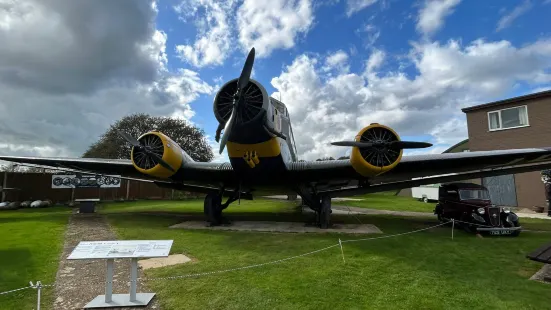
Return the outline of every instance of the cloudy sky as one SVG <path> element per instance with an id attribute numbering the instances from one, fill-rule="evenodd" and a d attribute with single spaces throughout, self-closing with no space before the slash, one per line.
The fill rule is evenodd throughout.
<path id="1" fill-rule="evenodd" d="M 300 157 L 304 159 L 344 155 L 345 149 L 327 145 L 330 141 L 353 138 L 357 131 L 373 121 L 394 127 L 403 138 L 433 142 L 436 146 L 426 151 L 437 153 L 467 137 L 466 120 L 460 108 L 551 88 L 551 0 L 502 1 L 446 0 L 235 0 L 225 1 L 203 0 L 165 1 L 118 0 L 114 1 L 0 0 L 0 153 L 10 155 L 79 156 L 116 120 L 127 114 L 138 112 L 186 118 L 214 137 L 217 123 L 212 113 L 212 101 L 219 86 L 238 75 L 247 52 L 253 45 L 258 52 L 253 77 L 263 84 L 271 95 L 282 100 L 289 108 Z"/>

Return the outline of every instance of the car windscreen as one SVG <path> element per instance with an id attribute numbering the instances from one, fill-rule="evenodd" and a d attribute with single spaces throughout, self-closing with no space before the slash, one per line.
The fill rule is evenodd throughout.
<path id="1" fill-rule="evenodd" d="M 459 195 L 461 200 L 468 200 L 479 199 L 488 200 L 490 199 L 488 191 L 484 189 L 461 189 L 463 190 L 459 190 Z"/>

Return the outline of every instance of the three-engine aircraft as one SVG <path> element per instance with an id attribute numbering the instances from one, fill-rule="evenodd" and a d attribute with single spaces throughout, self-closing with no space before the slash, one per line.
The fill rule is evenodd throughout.
<path id="1" fill-rule="evenodd" d="M 330 226 L 331 198 L 406 188 L 420 185 L 540 170 L 551 168 L 551 148 L 538 148 L 410 156 L 403 156 L 403 149 L 430 147 L 430 143 L 401 141 L 397 133 L 389 127 L 374 123 L 360 130 L 353 141 L 332 142 L 333 145 L 352 147 L 350 159 L 326 161 L 299 161 L 288 111 L 283 103 L 269 96 L 262 84 L 250 78 L 255 52 L 253 47 L 247 58 L 240 76 L 224 84 L 214 98 L 214 114 L 219 123 L 215 140 L 220 142 L 220 154 L 227 147 L 230 163 L 196 162 L 172 140 L 161 132 L 155 131 L 145 133 L 137 139 L 123 132 L 120 133 L 132 146 L 131 160 L 0 156 L 0 160 L 99 174 L 116 174 L 134 179 L 149 180 L 162 187 L 206 193 L 203 210 L 210 225 L 219 225 L 223 222 L 222 211 L 237 199 L 251 199 L 255 196 L 273 194 L 299 194 L 308 206 L 316 212 L 318 224 L 322 229 Z"/>

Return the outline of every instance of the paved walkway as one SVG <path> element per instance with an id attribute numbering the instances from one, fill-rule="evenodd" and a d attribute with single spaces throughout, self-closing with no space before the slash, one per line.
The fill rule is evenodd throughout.
<path id="1" fill-rule="evenodd" d="M 435 215 L 431 212 L 424 212 L 402 211 L 397 211 L 383 210 L 362 208 L 342 205 L 332 205 L 333 214 L 354 214 L 377 215 L 391 215 L 411 217 L 428 217 Z M 304 208 L 309 210 L 309 208 Z"/>
<path id="2" fill-rule="evenodd" d="M 419 217 L 436 216 L 431 212 L 425 212 L 403 211 L 396 211 L 362 208 L 343 205 L 332 205 L 333 214 L 352 214 L 375 215 L 391 215 L 411 217 Z M 514 213 L 521 218 L 530 218 L 547 220 L 551 220 L 551 217 L 547 216 L 547 213 L 540 213 L 518 212 Z M 310 208 L 306 207 L 302 207 L 304 212 L 313 212 Z"/>
<path id="3" fill-rule="evenodd" d="M 551 220 L 551 217 L 547 216 L 547 213 L 529 213 L 519 212 L 521 213 L 515 212 L 515 214 L 521 218 L 533 218 L 538 219 Z"/>
<path id="4" fill-rule="evenodd" d="M 104 217 L 99 214 L 72 214 L 66 232 L 63 252 L 56 277 L 55 294 L 53 309 L 81 309 L 96 296 L 104 294 L 105 285 L 106 263 L 105 259 L 89 260 L 65 260 L 80 241 L 118 240 L 116 236 L 111 229 Z M 114 294 L 129 292 L 129 285 L 126 281 L 130 280 L 130 259 L 116 259 L 114 266 L 114 277 L 113 290 Z M 147 307 L 140 307 L 140 309 L 159 309 L 156 296 Z M 148 288 L 144 288 L 143 283 L 138 282 L 137 292 L 149 292 Z M 103 308 L 101 309 L 136 309 L 136 307 Z"/>

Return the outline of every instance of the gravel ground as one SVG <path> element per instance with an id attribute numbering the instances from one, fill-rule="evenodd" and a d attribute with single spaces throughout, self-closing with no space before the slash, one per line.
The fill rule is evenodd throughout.
<path id="1" fill-rule="evenodd" d="M 70 217 L 68 227 L 65 235 L 64 248 L 56 277 L 55 294 L 53 309 L 82 309 L 89 302 L 97 296 L 105 293 L 106 260 L 102 259 L 96 260 L 65 260 L 76 245 L 81 241 L 118 240 L 104 217 L 99 214 L 74 214 Z M 130 266 L 130 259 L 115 259 L 114 272 L 113 294 L 129 293 Z M 147 307 L 139 307 L 139 309 L 160 309 L 156 295 Z M 142 283 L 138 282 L 137 292 L 151 292 Z M 138 309 L 135 307 L 101 308 L 104 309 Z M 138 270 L 138 277 L 140 277 L 141 270 Z"/>

